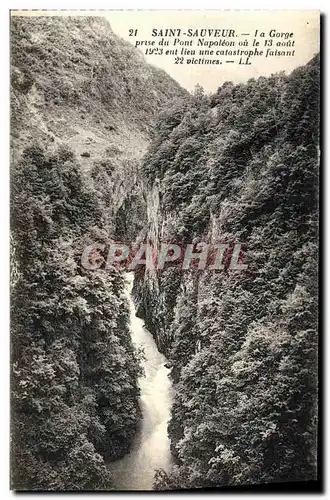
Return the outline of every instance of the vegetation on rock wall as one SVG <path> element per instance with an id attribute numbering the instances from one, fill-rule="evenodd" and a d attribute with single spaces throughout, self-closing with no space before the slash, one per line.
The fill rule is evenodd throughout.
<path id="1" fill-rule="evenodd" d="M 248 269 L 196 272 L 169 267 L 160 273 L 150 272 L 138 276 L 133 290 L 140 296 L 139 310 L 171 365 L 175 393 L 169 430 L 175 464 L 171 473 L 157 472 L 155 489 L 205 487 L 309 479 L 316 476 L 317 308 L 317 223 L 319 58 L 288 75 L 281 74 L 250 80 L 245 84 L 224 83 L 215 94 L 207 97 L 199 86 L 193 99 L 162 71 L 147 65 L 139 52 L 116 36 L 102 17 L 12 17 L 12 205 L 11 220 L 13 247 L 12 268 L 12 486 L 19 490 L 67 490 L 110 489 L 114 486 L 105 462 L 122 456 L 129 448 L 139 422 L 139 360 L 130 339 L 122 273 L 84 270 L 79 262 L 85 245 L 111 237 L 123 240 L 144 239 L 156 245 L 160 239 L 180 243 L 214 242 L 243 243 Z M 153 135 L 153 141 L 144 160 L 142 180 L 139 165 Z M 146 234 L 146 199 L 149 217 Z"/>
<path id="2" fill-rule="evenodd" d="M 128 306 L 123 296 L 124 280 L 120 272 L 88 271 L 82 268 L 80 261 L 84 246 L 116 236 L 134 238 L 143 225 L 145 209 L 139 182 L 140 159 L 148 144 L 155 112 L 168 101 L 187 94 L 181 87 L 163 72 L 146 64 L 141 54 L 129 44 L 115 36 L 106 20 L 95 17 L 12 17 L 11 28 L 12 96 L 12 123 L 11 222 L 13 249 L 12 264 L 12 424 L 12 487 L 17 490 L 109 490 L 114 486 L 105 462 L 119 458 L 128 451 L 140 419 L 138 379 L 140 372 L 139 360 L 130 339 Z M 134 216 L 128 220 L 125 206 L 129 204 Z"/>
<path id="3" fill-rule="evenodd" d="M 21 161 L 12 171 L 12 218 L 11 222 L 15 254 L 15 278 L 12 289 L 12 422 L 13 436 L 12 459 L 12 484 L 17 489 L 49 489 L 57 490 L 106 489 L 111 487 L 111 479 L 102 458 L 115 458 L 122 455 L 129 446 L 139 420 L 137 377 L 139 373 L 138 359 L 132 347 L 129 333 L 127 304 L 120 294 L 123 287 L 123 278 L 119 273 L 91 275 L 81 267 L 79 251 L 91 228 L 101 222 L 101 213 L 94 194 L 81 178 L 80 168 L 70 150 L 62 148 L 54 155 L 48 156 L 41 148 L 31 147 L 25 151 Z"/>
<path id="4" fill-rule="evenodd" d="M 163 71 L 147 64 L 139 51 L 114 34 L 106 18 L 91 16 L 31 16 L 25 17 L 13 16 L 11 20 L 11 119 L 13 160 L 18 161 L 23 150 L 36 142 L 43 147 L 55 151 L 58 146 L 65 142 L 80 159 L 81 169 L 101 198 L 107 231 L 111 237 L 122 230 L 116 214 L 128 198 L 132 206 L 129 232 L 137 232 L 143 228 L 145 220 L 145 208 L 139 171 L 142 156 L 146 152 L 153 129 L 154 119 L 164 105 L 190 95 Z"/>
<path id="5" fill-rule="evenodd" d="M 288 75 L 282 74 L 250 80 L 245 84 L 224 83 L 212 97 L 197 92 L 193 103 L 169 109 L 160 116 L 156 135 L 144 163 L 144 171 L 150 190 L 157 189 L 161 199 L 155 224 L 162 228 L 162 241 L 243 243 L 248 269 L 242 271 L 228 270 L 213 272 L 178 271 L 173 283 L 173 268 L 157 274 L 146 273 L 138 285 L 144 294 L 144 304 L 152 297 L 154 308 L 148 311 L 150 325 L 157 321 L 166 336 L 166 351 L 171 362 L 175 393 L 169 432 L 176 464 L 169 476 L 161 471 L 157 474 L 156 488 L 187 488 L 316 479 L 317 335 L 317 219 L 319 80 L 319 60 L 316 56 L 311 62 Z M 167 300 L 176 305 L 162 317 L 163 305 Z M 159 233 L 151 227 L 150 237 Z M 152 293 L 159 289 L 158 298 Z"/>

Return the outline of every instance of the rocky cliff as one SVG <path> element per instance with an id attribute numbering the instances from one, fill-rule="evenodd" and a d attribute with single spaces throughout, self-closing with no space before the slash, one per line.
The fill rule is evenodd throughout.
<path id="1" fill-rule="evenodd" d="M 109 238 L 135 239 L 145 224 L 146 214 L 140 179 L 140 164 L 153 132 L 153 119 L 163 106 L 187 95 L 167 74 L 146 64 L 140 53 L 113 33 L 109 24 L 101 17 L 13 17 L 11 24 L 11 93 L 12 103 L 11 224 L 13 248 L 12 261 L 13 270 L 11 295 L 12 415 L 12 487 L 16 490 L 111 490 L 114 483 L 105 462 L 117 459 L 128 452 L 139 425 L 140 412 L 138 378 L 140 374 L 139 356 L 132 344 L 129 327 L 129 313 L 124 293 L 124 280 L 121 272 L 89 272 L 81 267 L 81 255 L 86 244 Z"/>
<path id="2" fill-rule="evenodd" d="M 175 394 L 169 431 L 176 463 L 170 476 L 159 472 L 158 487 L 189 488 L 316 479 L 317 281 L 318 126 L 319 60 L 316 56 L 309 64 L 294 71 L 291 75 L 279 74 L 237 85 L 227 82 L 212 96 L 196 95 L 193 104 L 173 107 L 162 114 L 144 165 L 148 188 L 149 240 L 158 248 L 161 241 L 180 243 L 242 243 L 247 269 L 240 271 L 230 270 L 223 259 L 224 270 L 182 271 L 177 267 L 169 267 L 162 271 L 147 271 L 137 279 L 136 289 L 141 298 L 140 311 L 171 363 Z"/>
<path id="3" fill-rule="evenodd" d="M 109 232 L 115 231 L 114 223 L 116 214 L 123 203 L 137 203 L 139 215 L 144 217 L 144 209 L 139 211 L 139 206 L 143 201 L 140 191 L 140 177 L 139 172 L 140 160 L 146 151 L 152 134 L 155 116 L 162 107 L 188 95 L 180 86 L 163 71 L 147 64 L 139 51 L 114 34 L 108 21 L 101 17 L 19 17 L 13 16 L 11 23 L 11 85 L 12 115 L 11 120 L 13 161 L 20 157 L 22 150 L 32 142 L 46 147 L 50 151 L 54 151 L 60 145 L 66 144 L 77 156 L 88 181 L 96 184 L 96 189 L 104 192 L 103 200 L 109 213 Z M 142 219 L 139 229 L 144 225 Z"/>

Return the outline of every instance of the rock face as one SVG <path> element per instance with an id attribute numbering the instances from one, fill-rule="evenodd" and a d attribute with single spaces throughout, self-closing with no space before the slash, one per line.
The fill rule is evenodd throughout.
<path id="1" fill-rule="evenodd" d="M 137 277 L 135 288 L 140 301 L 140 312 L 172 366 L 175 396 L 169 431 L 177 464 L 170 476 L 159 474 L 159 488 L 187 488 L 311 479 L 316 478 L 317 296 L 317 225 L 319 60 L 316 56 L 310 63 L 288 75 L 280 74 L 235 85 L 228 81 L 212 96 L 195 96 L 193 103 L 169 109 L 160 116 L 155 135 L 144 163 L 148 205 L 148 242 L 158 247 L 161 241 L 180 243 L 242 243 L 248 269 L 232 272 L 228 267 L 228 255 L 223 256 L 224 271 L 183 271 L 171 266 L 160 272 L 147 271 Z"/>
<path id="2" fill-rule="evenodd" d="M 180 243 L 242 243 L 248 268 L 239 272 L 228 269 L 230 252 L 223 257 L 224 271 L 181 271 L 175 266 L 137 273 L 134 288 L 139 313 L 171 364 L 175 395 L 169 431 L 176 465 L 170 475 L 158 473 L 157 488 L 192 488 L 314 479 L 316 474 L 316 367 L 317 257 L 318 107 L 319 58 L 288 76 L 282 74 L 237 85 L 227 82 L 211 97 L 199 91 L 192 100 L 167 74 L 146 64 L 140 53 L 115 35 L 107 21 L 98 17 L 13 17 L 12 22 L 12 154 L 16 185 L 13 229 L 18 265 L 15 293 L 13 355 L 16 436 L 13 451 L 16 464 L 14 482 L 21 489 L 61 490 L 108 489 L 111 485 L 102 456 L 118 457 L 127 450 L 138 421 L 138 392 L 135 388 L 139 370 L 129 335 L 127 310 L 122 297 L 123 281 L 119 273 L 90 275 L 79 268 L 76 254 L 86 243 L 85 234 L 95 222 L 98 233 L 131 240 L 137 237 L 159 247 L 162 241 Z M 63 273 L 63 261 L 71 265 Z M 69 290 L 64 296 L 57 291 Z"/>
<path id="3" fill-rule="evenodd" d="M 32 142 L 55 150 L 60 143 L 69 146 L 77 156 L 84 172 L 92 183 L 99 176 L 95 174 L 96 167 L 106 169 L 106 176 L 95 187 L 108 192 L 108 201 L 110 232 L 115 230 L 112 224 L 115 215 L 126 199 L 128 204 L 141 199 L 139 169 L 141 157 L 145 154 L 152 132 L 155 115 L 164 105 L 187 96 L 187 92 L 163 71 L 147 64 L 139 51 L 113 33 L 109 23 L 102 17 L 55 17 L 13 17 L 11 25 L 12 103 L 12 148 L 14 161 L 20 157 L 22 150 Z M 145 209 L 138 211 L 141 216 Z"/>
<path id="4" fill-rule="evenodd" d="M 106 464 L 121 457 L 129 451 L 138 428 L 141 414 L 138 379 L 141 374 L 140 358 L 133 346 L 129 326 L 129 312 L 124 294 L 124 276 L 120 271 L 87 271 L 81 264 L 81 256 L 86 245 L 114 238 L 133 240 L 145 228 L 146 210 L 142 189 L 140 169 L 141 159 L 147 148 L 153 128 L 154 115 L 165 105 L 188 94 L 163 72 L 147 65 L 138 51 L 114 35 L 108 23 L 101 18 L 69 18 L 55 17 L 13 17 L 12 22 L 11 53 L 12 61 L 12 119 L 11 224 L 13 247 L 12 311 L 11 315 L 12 335 L 12 487 L 17 490 L 87 491 L 113 489 L 112 478 Z"/>

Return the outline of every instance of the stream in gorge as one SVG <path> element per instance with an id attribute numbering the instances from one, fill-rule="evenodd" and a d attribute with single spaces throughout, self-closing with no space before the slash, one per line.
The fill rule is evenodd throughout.
<path id="1" fill-rule="evenodd" d="M 171 464 L 170 444 L 167 432 L 167 424 L 170 417 L 170 412 L 172 401 L 172 391 L 171 382 L 168 376 L 170 370 L 165 367 L 166 357 L 158 351 L 156 344 L 151 334 L 144 326 L 144 321 L 136 316 L 135 306 L 131 295 L 134 277 L 133 273 L 127 273 L 125 293 L 129 302 L 130 314 L 130 325 L 132 341 L 138 348 L 142 347 L 144 352 L 144 358 L 142 362 L 144 373 L 139 379 L 140 395 L 140 402 L 142 413 L 141 427 L 134 441 L 130 452 L 118 461 L 111 463 L 110 468 L 114 481 L 116 490 L 152 490 L 155 469 L 160 468 L 169 471 Z"/>

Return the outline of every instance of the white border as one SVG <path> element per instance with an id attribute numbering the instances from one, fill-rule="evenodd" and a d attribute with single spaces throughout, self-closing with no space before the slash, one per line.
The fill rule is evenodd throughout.
<path id="1" fill-rule="evenodd" d="M 142 0 L 138 1 L 126 0 L 99 1 L 91 2 L 85 1 L 59 0 L 55 2 L 14 0 L 10 2 L 4 0 L 0 7 L 0 19 L 1 87 L 1 100 L 2 108 L 0 125 L 2 145 L 0 212 L 1 216 L 1 252 L 2 276 L 0 290 L 0 301 L 2 326 L 1 337 L 0 362 L 3 400 L 1 408 L 2 442 L 0 458 L 0 472 L 1 476 L 0 487 L 1 498 L 7 498 L 13 495 L 9 490 L 9 352 L 9 337 L 8 333 L 9 321 L 9 282 L 8 278 L 9 262 L 8 256 L 9 252 L 9 145 L 9 61 L 8 53 L 9 43 L 9 9 L 41 9 L 54 10 L 58 9 L 77 10 L 83 9 L 88 10 L 93 10 L 130 9 L 151 9 L 158 10 L 163 9 L 212 10 L 223 9 L 262 10 L 271 9 L 278 10 L 282 9 L 313 10 L 318 9 L 327 16 L 329 11 L 328 2 L 323 0 L 317 2 L 309 0 L 276 0 L 276 2 L 231 0 L 213 1 L 209 0 L 197 1 L 167 0 L 156 4 L 154 0 Z M 329 390 L 328 391 L 329 371 L 326 360 L 330 360 L 327 335 L 330 331 L 328 315 L 325 320 L 323 337 L 324 365 L 326 378 L 324 382 L 324 395 L 326 395 L 325 413 L 323 417 L 325 425 L 328 416 Z M 325 184 L 324 191 L 325 199 L 324 228 L 329 236 L 330 213 L 329 196 L 325 196 L 330 192 L 329 177 L 326 173 L 328 165 L 324 157 L 324 178 Z M 329 63 L 326 51 L 327 37 L 325 33 L 323 38 L 324 68 L 324 91 L 328 80 Z M 325 311 L 330 311 L 330 302 L 327 285 L 329 281 L 329 266 L 325 267 Z M 327 487 L 327 478 L 330 472 L 326 453 L 324 469 L 325 483 Z M 329 128 L 325 128 L 323 149 L 329 142 Z M 329 116 L 329 100 L 324 111 L 324 122 Z M 329 245 L 325 237 L 324 260 L 328 253 Z M 47 494 L 28 494 L 40 499 L 47 498 Z M 325 432 L 326 442 L 326 451 L 329 449 L 329 435 Z M 70 498 L 70 494 L 61 494 L 61 499 Z M 297 495 L 305 498 L 317 495 Z M 282 498 L 287 498 L 291 495 L 281 495 Z M 179 495 L 172 492 L 171 497 Z M 231 498 L 240 497 L 234 494 Z M 111 493 L 111 497 L 119 494 Z M 85 498 L 91 496 L 85 493 Z"/>

